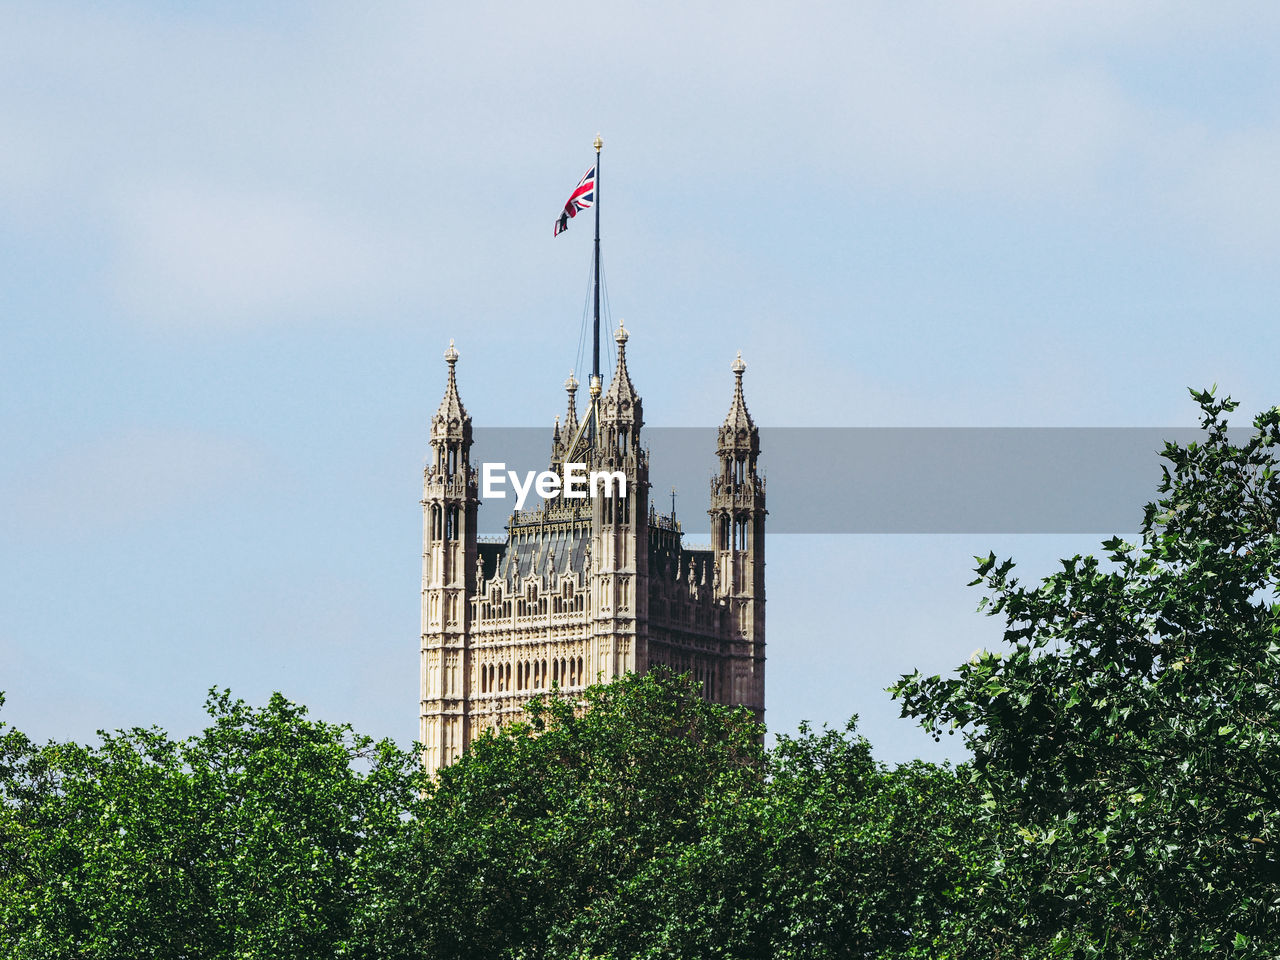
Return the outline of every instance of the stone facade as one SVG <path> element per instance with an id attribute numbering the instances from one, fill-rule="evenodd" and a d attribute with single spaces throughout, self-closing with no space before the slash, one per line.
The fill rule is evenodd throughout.
<path id="1" fill-rule="evenodd" d="M 627 331 L 619 326 L 616 372 L 607 392 L 594 377 L 586 413 L 579 421 L 574 378 L 567 380 L 568 408 L 564 424 L 555 424 L 550 468 L 560 474 L 565 463 L 583 463 L 590 470 L 622 471 L 627 479 L 627 497 L 556 498 L 510 516 L 505 543 L 477 540 L 478 466 L 471 463 L 472 424 L 459 396 L 456 378 L 457 351 L 449 344 L 447 388 L 430 430 L 431 455 L 424 473 L 420 733 L 429 772 L 455 761 L 480 732 L 521 716 L 528 698 L 557 686 L 567 692 L 661 664 L 693 675 L 710 701 L 749 707 L 764 719 L 765 616 L 764 561 L 765 482 L 758 472 L 759 439 L 743 398 L 741 357 L 733 364 L 734 390 L 730 409 L 717 437 L 718 468 L 710 484 L 711 547 L 688 548 L 675 518 L 659 515 L 649 500 L 648 451 L 641 446 L 642 402 L 629 376 L 626 360 Z"/>

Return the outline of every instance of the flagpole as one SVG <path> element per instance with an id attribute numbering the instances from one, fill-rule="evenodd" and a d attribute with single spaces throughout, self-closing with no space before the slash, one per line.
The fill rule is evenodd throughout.
<path id="1" fill-rule="evenodd" d="M 600 377 L 600 191 L 601 187 L 600 176 L 600 156 L 603 142 L 598 134 L 593 143 L 597 154 L 595 173 L 594 199 L 595 213 L 594 262 L 594 286 L 593 290 L 594 310 L 593 341 L 593 376 Z"/>
<path id="2" fill-rule="evenodd" d="M 598 399 L 602 386 L 600 375 L 600 191 L 601 187 L 600 168 L 600 154 L 604 143 L 598 134 L 593 143 L 597 154 L 595 169 L 594 194 L 595 220 L 594 254 L 593 315 L 593 341 L 592 396 Z M 591 438 L 594 446 L 596 431 L 595 410 L 592 414 Z"/>

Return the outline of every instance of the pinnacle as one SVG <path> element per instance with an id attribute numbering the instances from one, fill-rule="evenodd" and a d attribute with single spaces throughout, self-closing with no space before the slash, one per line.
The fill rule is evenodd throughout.
<path id="1" fill-rule="evenodd" d="M 460 398 L 456 380 L 456 365 L 460 355 L 451 338 L 448 350 L 443 354 L 448 367 L 448 377 L 445 392 L 432 423 L 432 436 L 454 436 L 460 438 L 470 433 L 470 419 Z"/>
<path id="2" fill-rule="evenodd" d="M 617 367 L 612 381 L 606 394 L 606 401 L 613 401 L 617 403 L 627 401 L 629 405 L 637 402 L 638 396 L 629 376 L 626 364 L 626 344 L 629 338 L 629 334 L 621 320 L 614 338 L 618 345 Z"/>
<path id="3" fill-rule="evenodd" d="M 758 432 L 746 405 L 743 390 L 743 377 L 746 367 L 740 352 L 731 367 L 735 377 L 734 393 L 729 411 L 719 431 L 719 446 L 723 449 L 727 447 L 745 447 L 755 450 L 758 444 Z"/>
<path id="4" fill-rule="evenodd" d="M 568 407 L 565 419 L 565 430 L 571 437 L 576 432 L 578 425 L 578 420 L 576 406 L 576 394 L 579 384 L 572 369 L 564 384 L 568 397 Z"/>

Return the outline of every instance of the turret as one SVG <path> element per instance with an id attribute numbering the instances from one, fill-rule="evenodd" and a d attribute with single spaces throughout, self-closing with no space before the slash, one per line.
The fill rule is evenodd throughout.
<path id="1" fill-rule="evenodd" d="M 430 457 L 424 472 L 423 500 L 424 535 L 422 595 L 421 736 L 426 767 L 430 773 L 458 759 L 470 738 L 467 710 L 470 679 L 470 597 L 474 594 L 478 575 L 477 538 L 478 478 L 470 463 L 472 424 L 458 393 L 456 378 L 457 351 L 452 341 L 444 357 L 449 368 L 445 394 L 430 426 Z"/>
<path id="2" fill-rule="evenodd" d="M 591 470 L 621 475 L 625 482 L 625 496 L 618 496 L 620 484 L 612 484 L 613 496 L 606 496 L 603 483 L 593 501 L 595 541 L 592 552 L 593 584 L 596 601 L 594 630 L 598 636 L 607 636 L 609 649 L 598 665 L 607 680 L 629 670 L 642 672 L 648 668 L 647 635 L 648 585 L 648 456 L 640 444 L 640 432 L 643 425 L 642 402 L 630 378 L 626 361 L 626 344 L 630 336 L 621 322 L 615 336 L 618 352 L 614 378 L 599 402 L 599 422 Z"/>
<path id="3" fill-rule="evenodd" d="M 747 409 L 743 392 L 743 377 L 746 367 L 739 353 L 731 368 L 736 381 L 730 409 L 717 435 L 718 474 L 712 479 L 710 514 L 717 575 L 715 583 L 716 599 L 727 606 L 733 649 L 731 687 L 735 701 L 752 707 L 763 719 L 764 663 L 764 555 L 765 481 L 758 473 L 759 433 Z"/>

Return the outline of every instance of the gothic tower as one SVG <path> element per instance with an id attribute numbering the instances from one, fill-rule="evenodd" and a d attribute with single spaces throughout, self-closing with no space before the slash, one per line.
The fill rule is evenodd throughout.
<path id="1" fill-rule="evenodd" d="M 597 599 L 593 629 L 596 648 L 595 666 L 602 680 L 610 680 L 626 672 L 641 670 L 648 661 L 645 633 L 648 592 L 648 457 L 639 440 L 643 423 L 642 404 L 628 373 L 625 351 L 629 335 L 621 323 L 614 337 L 619 349 L 615 375 L 599 406 L 599 434 L 592 470 L 621 474 L 625 483 L 625 497 L 593 497 L 592 588 Z"/>
<path id="2" fill-rule="evenodd" d="M 430 437 L 431 458 L 424 471 L 423 500 L 424 537 L 422 591 L 421 680 L 422 697 L 420 738 L 425 747 L 424 763 L 432 770 L 457 760 L 469 742 L 470 650 L 471 602 L 476 586 L 478 476 L 471 466 L 472 423 L 458 395 L 455 367 L 459 355 L 451 340 L 447 353 L 448 377 L 444 398 L 431 422 Z"/>
<path id="3" fill-rule="evenodd" d="M 479 735 L 521 718 L 530 699 L 554 690 L 579 698 L 591 683 L 662 667 L 692 677 L 713 702 L 748 707 L 764 718 L 764 479 L 758 473 L 759 438 L 743 399 L 741 356 L 734 365 L 735 396 L 717 441 L 719 464 L 711 487 L 711 544 L 689 545 L 675 515 L 660 515 L 650 502 L 649 453 L 641 444 L 643 405 L 629 374 L 626 350 L 629 333 L 619 324 L 616 369 L 606 392 L 598 375 L 591 376 L 588 407 L 580 420 L 576 403 L 577 379 L 567 379 L 568 410 L 552 432 L 550 468 L 563 477 L 586 468 L 587 497 L 547 496 L 536 506 L 511 512 L 503 539 L 477 538 L 478 472 L 471 465 L 472 423 L 457 393 L 457 352 L 450 343 L 445 396 L 431 422 L 431 451 L 423 486 L 423 555 L 420 711 L 424 766 L 431 774 L 455 760 Z"/>
<path id="4" fill-rule="evenodd" d="M 739 353 L 732 367 L 735 378 L 734 394 L 728 414 L 718 433 L 717 452 L 720 463 L 718 474 L 712 479 L 710 509 L 716 577 L 715 597 L 727 607 L 729 636 L 732 648 L 729 664 L 733 702 L 758 705 L 758 719 L 763 720 L 765 603 L 764 582 L 764 551 L 765 481 L 758 473 L 759 433 L 745 405 L 742 382 L 746 366 Z"/>

